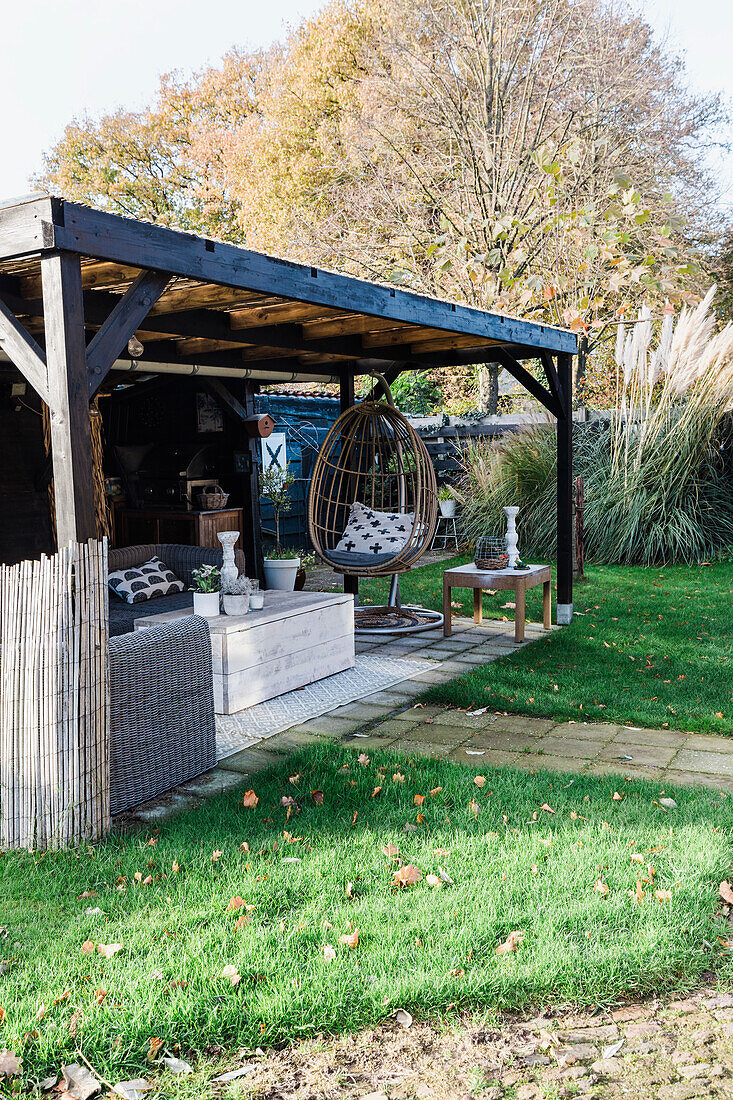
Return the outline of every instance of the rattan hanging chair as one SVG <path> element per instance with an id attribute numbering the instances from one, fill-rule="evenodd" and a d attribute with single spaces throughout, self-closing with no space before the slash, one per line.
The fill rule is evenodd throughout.
<path id="1" fill-rule="evenodd" d="M 383 607 L 357 608 L 357 631 L 398 633 L 434 627 L 443 621 L 438 613 L 419 608 L 401 608 L 397 576 L 411 568 L 430 547 L 436 527 L 438 509 L 436 477 L 426 446 L 403 415 L 394 407 L 387 384 L 378 378 L 387 400 L 367 400 L 344 411 L 329 432 L 316 459 L 312 475 L 308 503 L 309 534 L 315 550 L 336 572 L 359 577 L 391 577 L 390 602 Z M 356 547 L 347 536 L 346 527 L 356 519 L 364 519 Z M 377 532 L 367 539 L 372 526 Z"/>

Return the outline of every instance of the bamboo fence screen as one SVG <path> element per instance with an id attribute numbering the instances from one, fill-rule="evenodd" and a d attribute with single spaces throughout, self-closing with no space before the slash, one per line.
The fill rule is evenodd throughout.
<path id="1" fill-rule="evenodd" d="M 109 764 L 107 539 L 62 547 L 55 555 L 0 568 L 0 846 L 4 848 L 57 848 L 99 839 L 109 827 Z"/>

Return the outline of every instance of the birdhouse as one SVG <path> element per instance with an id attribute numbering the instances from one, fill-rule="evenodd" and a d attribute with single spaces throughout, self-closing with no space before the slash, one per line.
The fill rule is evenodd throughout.
<path id="1" fill-rule="evenodd" d="M 248 435 L 253 438 L 268 438 L 272 433 L 275 426 L 275 422 L 273 418 L 269 413 L 248 416 L 244 421 L 245 427 Z"/>

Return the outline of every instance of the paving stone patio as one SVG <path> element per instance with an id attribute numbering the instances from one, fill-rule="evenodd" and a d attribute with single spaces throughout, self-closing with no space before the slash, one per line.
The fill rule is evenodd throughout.
<path id="1" fill-rule="evenodd" d="M 415 704 L 428 683 L 442 683 L 464 674 L 476 665 L 488 663 L 520 647 L 513 640 L 513 622 L 486 622 L 477 626 L 470 619 L 456 618 L 451 639 L 444 638 L 440 629 L 403 637 L 359 637 L 356 643 L 357 653 L 372 652 L 435 661 L 434 671 L 421 671 L 384 691 L 373 693 L 271 737 L 228 758 L 218 767 L 126 815 L 127 821 L 149 823 L 193 806 L 202 799 L 247 782 L 252 775 L 276 762 L 282 755 L 320 739 L 337 739 L 363 749 L 390 748 L 476 766 L 507 766 L 599 775 L 608 774 L 645 778 L 663 783 L 698 784 L 733 792 L 733 739 L 677 731 L 639 729 L 611 723 L 583 723 L 501 714 L 488 710 L 480 715 L 443 707 Z M 546 633 L 540 625 L 528 623 L 524 645 L 531 644 Z"/>

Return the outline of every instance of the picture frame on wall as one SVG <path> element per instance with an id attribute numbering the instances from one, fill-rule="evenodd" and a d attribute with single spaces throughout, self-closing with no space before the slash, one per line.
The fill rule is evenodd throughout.
<path id="1" fill-rule="evenodd" d="M 196 427 L 197 433 L 212 433 L 224 431 L 224 416 L 220 405 L 212 395 L 199 391 L 196 395 Z"/>

